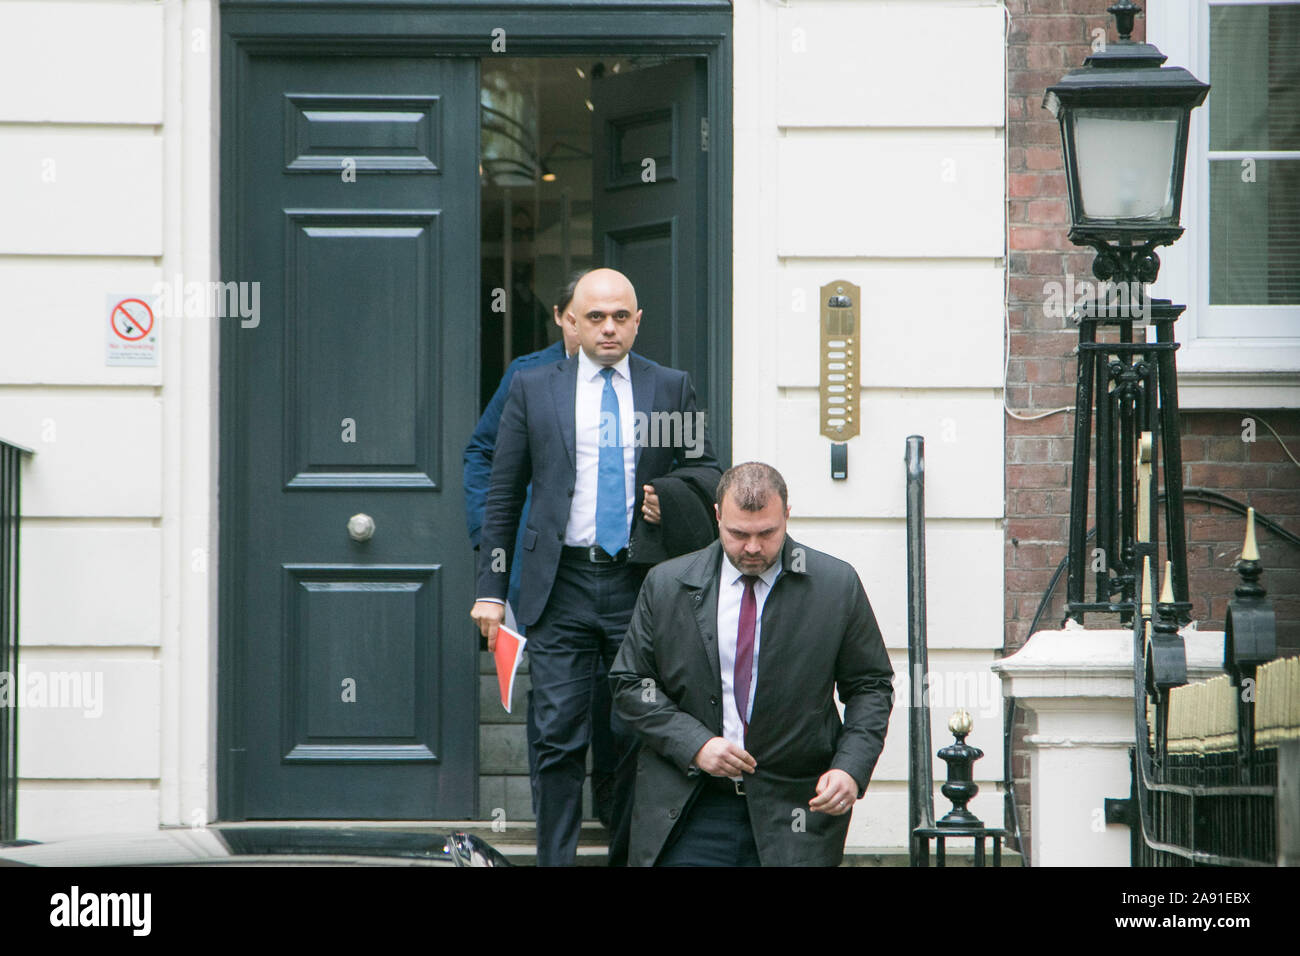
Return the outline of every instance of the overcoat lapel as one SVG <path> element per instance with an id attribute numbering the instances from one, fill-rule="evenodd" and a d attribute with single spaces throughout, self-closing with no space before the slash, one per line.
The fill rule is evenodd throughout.
<path id="1" fill-rule="evenodd" d="M 721 544 L 717 540 L 707 548 L 697 553 L 695 558 L 679 573 L 678 578 L 688 590 L 689 599 L 698 630 L 698 636 L 710 666 L 713 685 L 720 692 L 721 686 L 717 626 L 718 598 L 718 578 L 721 559 Z"/>

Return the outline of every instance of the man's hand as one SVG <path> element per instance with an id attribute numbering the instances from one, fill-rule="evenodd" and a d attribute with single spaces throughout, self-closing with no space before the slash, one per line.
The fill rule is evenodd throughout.
<path id="1" fill-rule="evenodd" d="M 494 652 L 498 627 L 503 623 L 505 615 L 505 606 L 497 602 L 480 600 L 475 602 L 471 611 L 471 616 L 479 628 L 482 635 L 487 638 L 489 652 Z"/>
<path id="2" fill-rule="evenodd" d="M 816 796 L 808 802 L 812 812 L 821 812 L 835 817 L 850 811 L 856 799 L 858 787 L 853 777 L 846 772 L 838 769 L 831 769 L 821 776 L 816 785 Z"/>
<path id="3" fill-rule="evenodd" d="M 743 773 L 753 773 L 756 768 L 756 762 L 750 754 L 730 741 L 722 737 L 713 737 L 705 743 L 695 755 L 693 762 L 699 769 L 714 776 L 725 777 L 734 777 Z"/>
<path id="4" fill-rule="evenodd" d="M 650 524 L 660 524 L 661 518 L 659 500 L 652 484 L 643 485 L 644 496 L 642 509 L 644 520 Z"/>

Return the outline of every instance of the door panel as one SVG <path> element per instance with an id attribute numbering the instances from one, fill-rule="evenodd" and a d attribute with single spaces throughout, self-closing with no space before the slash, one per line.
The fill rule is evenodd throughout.
<path id="1" fill-rule="evenodd" d="M 429 405 L 427 392 L 436 390 L 441 373 L 427 337 L 438 323 L 429 266 L 439 260 L 441 215 L 436 210 L 319 212 L 288 210 L 286 331 L 292 391 L 286 395 L 289 437 L 294 444 L 290 484 L 343 487 L 381 483 L 438 486 L 439 417 Z M 340 441 L 344 420 L 351 422 L 354 441 Z"/>
<path id="2" fill-rule="evenodd" d="M 472 817 L 477 810 L 477 645 L 466 616 L 474 584 L 465 538 L 459 455 L 476 418 L 478 179 L 478 81 L 475 61 L 449 58 L 288 56 L 249 55 L 240 62 L 237 88 L 234 263 L 225 263 L 227 280 L 260 281 L 260 322 L 227 330 L 222 347 L 234 349 L 239 395 L 227 404 L 234 418 L 223 426 L 223 456 L 232 456 L 237 514 L 226 513 L 222 534 L 234 535 L 232 578 L 238 717 L 231 747 L 242 818 L 454 819 Z M 347 532 L 349 518 L 361 512 L 374 519 L 373 537 L 357 542 Z"/>
<path id="3" fill-rule="evenodd" d="M 709 396 L 707 299 L 704 269 L 706 170 L 701 134 L 705 88 L 705 61 L 691 59 L 618 74 L 607 73 L 593 83 L 593 238 L 595 255 L 607 266 L 625 272 L 634 284 L 643 315 L 634 350 L 665 365 L 687 370 L 699 396 Z M 650 178 L 648 159 L 654 160 L 652 182 Z"/>

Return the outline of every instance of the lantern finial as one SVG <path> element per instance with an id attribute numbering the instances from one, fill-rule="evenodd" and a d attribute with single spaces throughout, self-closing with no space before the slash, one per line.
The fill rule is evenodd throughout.
<path id="1" fill-rule="evenodd" d="M 1130 42 L 1135 18 L 1142 10 L 1131 0 L 1119 0 L 1107 8 L 1107 12 L 1112 14 L 1115 18 L 1120 42 Z"/>

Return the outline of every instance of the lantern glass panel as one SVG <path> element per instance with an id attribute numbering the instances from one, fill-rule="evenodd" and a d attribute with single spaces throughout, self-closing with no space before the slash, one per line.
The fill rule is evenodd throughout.
<path id="1" fill-rule="evenodd" d="M 1074 112 L 1074 136 L 1081 209 L 1083 219 L 1158 221 L 1172 221 L 1174 214 L 1173 182 L 1179 129 L 1184 110 L 1175 108 L 1126 109 L 1082 108 Z"/>

